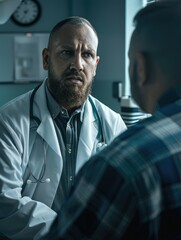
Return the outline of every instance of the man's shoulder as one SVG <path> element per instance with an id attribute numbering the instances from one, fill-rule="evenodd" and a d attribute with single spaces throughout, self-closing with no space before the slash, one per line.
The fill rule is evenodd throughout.
<path id="1" fill-rule="evenodd" d="M 116 156 L 120 156 L 122 162 L 122 166 L 125 165 L 125 169 L 131 169 L 132 173 L 135 173 L 140 170 L 141 171 L 149 166 L 153 165 L 160 160 L 160 158 L 170 154 L 169 145 L 171 142 L 171 138 L 175 139 L 172 141 L 176 141 L 175 136 L 173 128 L 176 132 L 177 127 L 174 122 L 173 122 L 168 118 L 163 116 L 162 118 L 155 116 L 143 120 L 131 127 L 126 131 L 118 136 L 112 144 L 110 151 L 112 151 L 112 154 Z M 172 128 L 172 131 L 167 130 Z M 178 136 L 178 130 L 177 133 Z"/>
<path id="2" fill-rule="evenodd" d="M 31 91 L 28 92 L 23 94 L 9 101 L 2 106 L 0 108 L 0 118 L 9 118 L 13 117 L 20 115 L 20 117 L 23 113 L 24 112 L 29 111 L 30 99 Z"/>

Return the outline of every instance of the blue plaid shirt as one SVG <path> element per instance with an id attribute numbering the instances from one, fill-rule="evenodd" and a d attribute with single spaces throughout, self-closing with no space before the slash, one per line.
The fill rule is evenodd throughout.
<path id="1" fill-rule="evenodd" d="M 115 139 L 112 144 L 96 155 L 81 169 L 77 178 L 76 187 L 73 188 L 70 196 L 59 215 L 55 221 L 49 234 L 46 239 L 84 240 L 88 239 L 95 240 L 137 239 L 142 240 L 156 239 L 164 240 L 171 239 L 169 240 L 181 239 L 181 86 L 166 94 L 160 99 L 158 107 L 154 115 L 132 127 Z"/>

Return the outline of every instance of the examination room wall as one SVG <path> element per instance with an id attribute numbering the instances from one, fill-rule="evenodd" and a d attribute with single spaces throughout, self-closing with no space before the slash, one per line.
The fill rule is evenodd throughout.
<path id="1" fill-rule="evenodd" d="M 6 33 L 16 35 L 22 33 L 48 33 L 57 22 L 66 17 L 73 15 L 78 15 L 87 18 L 95 27 L 99 36 L 99 42 L 98 55 L 100 55 L 100 62 L 97 70 L 97 74 L 93 86 L 93 90 L 92 94 L 114 110 L 118 112 L 120 111 L 120 104 L 117 98 L 113 97 L 116 93 L 113 94 L 113 84 L 116 82 L 124 82 L 125 76 L 125 0 L 110 0 L 106 1 L 102 0 L 50 0 L 38 0 L 42 9 L 42 13 L 38 22 L 32 26 L 26 27 L 18 26 L 10 19 L 4 24 L 0 26 L 0 45 L 3 50 L 4 54 L 1 54 L 0 58 L 0 106 L 14 97 L 31 89 L 39 83 L 33 81 L 15 82 L 14 71 L 14 63 L 13 59 L 16 57 L 13 52 L 5 49 L 6 45 L 2 40 Z M 6 67 L 2 67 L 4 63 Z"/>

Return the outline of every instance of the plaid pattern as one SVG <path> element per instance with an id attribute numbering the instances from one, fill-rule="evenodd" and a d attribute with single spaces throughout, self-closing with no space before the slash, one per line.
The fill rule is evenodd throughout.
<path id="1" fill-rule="evenodd" d="M 56 220 L 49 234 L 46 239 L 86 240 L 87 239 L 95 240 L 108 239 L 112 240 L 121 239 L 158 240 L 169 240 L 181 239 L 181 99 L 181 88 L 177 88 L 177 90 L 171 91 L 160 100 L 158 109 L 153 116 L 132 127 L 113 141 L 112 144 L 96 155 L 81 169 L 77 178 L 77 183 L 59 216 Z"/>

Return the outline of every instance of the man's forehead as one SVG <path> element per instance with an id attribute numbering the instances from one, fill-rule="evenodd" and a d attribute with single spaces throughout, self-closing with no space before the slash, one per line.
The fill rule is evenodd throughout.
<path id="1" fill-rule="evenodd" d="M 89 25 L 85 23 L 77 24 L 70 23 L 66 23 L 58 29 L 57 33 L 62 34 L 60 33 L 69 32 L 67 33 L 74 32 L 81 32 L 83 31 L 93 33 L 91 34 L 96 36 L 95 32 L 93 30 Z"/>
<path id="2" fill-rule="evenodd" d="M 55 35 L 54 38 L 54 42 L 61 44 L 72 45 L 77 41 L 81 42 L 90 46 L 97 48 L 98 42 L 98 41 L 97 37 L 92 29 L 86 24 L 78 25 L 79 26 L 66 23 L 64 27 L 63 25 Z"/>

